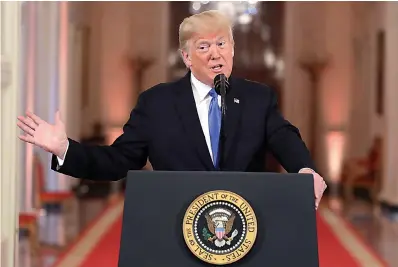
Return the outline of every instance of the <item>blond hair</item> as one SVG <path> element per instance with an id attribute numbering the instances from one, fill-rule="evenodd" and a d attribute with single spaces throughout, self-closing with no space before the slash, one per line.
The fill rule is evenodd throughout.
<path id="1" fill-rule="evenodd" d="M 180 25 L 179 30 L 179 48 L 182 50 L 187 51 L 189 41 L 195 34 L 200 33 L 208 33 L 215 32 L 221 30 L 229 30 L 229 36 L 230 40 L 233 44 L 233 26 L 231 20 L 221 12 L 217 10 L 209 10 L 191 16 L 184 19 Z"/>

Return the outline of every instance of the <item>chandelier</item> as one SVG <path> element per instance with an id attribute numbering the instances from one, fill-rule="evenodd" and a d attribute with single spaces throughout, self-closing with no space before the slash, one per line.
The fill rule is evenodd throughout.
<path id="1" fill-rule="evenodd" d="M 232 2 L 226 1 L 191 1 L 190 10 L 191 13 L 194 14 L 209 10 L 218 10 L 222 12 L 226 15 L 232 20 L 235 25 L 247 25 L 252 22 L 254 17 L 259 13 L 258 1 L 249 0 L 251 1 L 235 1 L 237 2 L 231 1 Z"/>

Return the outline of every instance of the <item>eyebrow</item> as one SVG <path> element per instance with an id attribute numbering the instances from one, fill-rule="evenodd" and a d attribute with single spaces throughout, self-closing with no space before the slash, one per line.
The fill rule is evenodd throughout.
<path id="1" fill-rule="evenodd" d="M 198 40 L 194 43 L 197 44 L 201 44 L 210 43 L 211 41 L 207 39 L 203 40 Z M 221 37 L 216 38 L 216 42 L 222 41 L 226 41 L 226 37 L 225 36 L 221 36 Z"/>

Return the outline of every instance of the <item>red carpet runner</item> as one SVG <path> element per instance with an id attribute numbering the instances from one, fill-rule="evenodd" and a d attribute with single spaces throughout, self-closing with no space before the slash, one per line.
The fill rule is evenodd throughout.
<path id="1" fill-rule="evenodd" d="M 317 220 L 318 226 L 319 249 L 320 263 L 320 267 L 362 267 L 349 252 L 344 247 L 325 220 L 318 214 Z M 117 266 L 119 244 L 121 229 L 121 218 L 119 218 L 108 230 L 94 248 L 86 257 L 82 264 L 78 267 L 92 267 L 105 266 L 110 267 Z"/>
<path id="2" fill-rule="evenodd" d="M 104 235 L 100 241 L 88 255 L 81 265 L 78 267 L 96 267 L 103 266 L 112 267 L 116 267 L 118 262 L 118 256 L 120 237 L 122 226 L 122 219 L 121 217 L 110 227 L 108 232 L 104 234 Z"/>
<path id="3" fill-rule="evenodd" d="M 318 246 L 320 262 L 320 267 L 361 267 L 349 253 L 342 245 L 331 229 L 325 222 L 322 217 L 318 213 L 317 220 L 318 242 Z"/>

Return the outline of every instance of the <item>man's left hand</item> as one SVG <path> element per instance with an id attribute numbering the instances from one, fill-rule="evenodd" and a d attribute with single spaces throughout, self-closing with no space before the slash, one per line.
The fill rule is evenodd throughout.
<path id="1" fill-rule="evenodd" d="M 313 174 L 314 180 L 314 185 L 315 201 L 315 205 L 316 209 L 318 208 L 319 204 L 325 190 L 326 190 L 327 186 L 323 178 L 317 173 L 311 169 L 307 168 L 304 168 L 300 170 L 299 173 L 304 173 Z"/>

